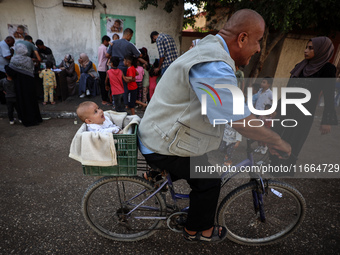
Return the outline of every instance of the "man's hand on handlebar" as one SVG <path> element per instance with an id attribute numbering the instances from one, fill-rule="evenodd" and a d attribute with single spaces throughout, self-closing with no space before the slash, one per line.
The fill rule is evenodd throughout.
<path id="1" fill-rule="evenodd" d="M 291 152 L 291 147 L 288 143 L 281 139 L 279 144 L 268 144 L 269 151 L 272 155 L 276 155 L 277 156 L 281 159 L 286 159 L 290 156 Z"/>

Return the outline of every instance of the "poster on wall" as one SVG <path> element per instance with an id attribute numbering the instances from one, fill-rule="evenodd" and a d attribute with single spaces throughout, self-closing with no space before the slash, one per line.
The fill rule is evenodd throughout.
<path id="1" fill-rule="evenodd" d="M 136 29 L 135 31 L 136 24 L 136 20 L 135 16 L 111 15 L 113 14 L 101 14 L 100 18 L 101 22 L 101 36 L 107 35 L 108 36 L 112 39 L 113 35 L 117 34 L 120 40 L 122 38 L 124 29 L 129 28 L 133 30 L 134 32 L 133 36 L 130 42 L 134 44 L 136 43 L 135 40 Z"/>
<path id="2" fill-rule="evenodd" d="M 107 17 L 107 23 L 106 27 L 107 35 L 108 36 L 112 39 L 113 39 L 113 35 L 118 35 L 118 39 L 121 39 L 123 35 L 124 25 L 124 21 L 121 19 L 112 19 L 114 18 Z"/>
<path id="3" fill-rule="evenodd" d="M 16 40 L 21 39 L 23 40 L 25 36 L 29 34 L 29 33 L 27 25 L 17 24 L 8 24 L 8 32 L 10 36 L 13 36 Z"/>

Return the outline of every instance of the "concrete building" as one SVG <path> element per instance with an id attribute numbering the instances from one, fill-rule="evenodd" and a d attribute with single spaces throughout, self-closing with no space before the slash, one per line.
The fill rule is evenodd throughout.
<path id="1" fill-rule="evenodd" d="M 132 41 L 138 48 L 147 47 L 151 61 L 158 57 L 157 45 L 150 43 L 150 33 L 155 30 L 169 34 L 175 39 L 179 51 L 180 48 L 180 41 L 183 19 L 184 6 L 182 1 L 174 8 L 173 12 L 168 13 L 163 10 L 165 1 L 159 1 L 159 7 L 149 6 L 147 10 L 139 10 L 141 5 L 139 0 L 94 0 L 95 9 L 92 8 L 92 0 L 4 0 L 0 0 L 0 40 L 4 39 L 12 28 L 15 29 L 19 25 L 24 25 L 34 40 L 40 39 L 44 41 L 45 45 L 51 48 L 56 59 L 58 65 L 65 55 L 69 53 L 74 56 L 76 63 L 80 53 L 84 52 L 88 54 L 90 59 L 97 64 L 97 52 L 98 48 L 101 43 L 101 37 L 107 32 L 106 27 L 109 22 L 109 18 L 113 21 L 117 19 L 121 20 L 123 29 L 130 27 L 135 31 Z M 63 6 L 67 3 L 78 4 L 78 7 Z"/>

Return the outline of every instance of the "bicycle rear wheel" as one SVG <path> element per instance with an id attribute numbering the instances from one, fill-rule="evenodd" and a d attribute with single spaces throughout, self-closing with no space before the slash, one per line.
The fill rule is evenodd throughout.
<path id="1" fill-rule="evenodd" d="M 305 215 L 306 207 L 306 203 L 301 193 L 291 186 L 287 184 L 269 180 L 266 194 L 263 195 L 263 201 L 265 216 L 265 222 L 261 222 L 259 212 L 255 213 L 253 201 L 252 190 L 256 190 L 257 184 L 254 182 L 247 183 L 235 189 L 224 198 L 219 207 L 217 215 L 218 223 L 226 227 L 228 231 L 227 235 L 228 239 L 240 244 L 249 245 L 263 245 L 272 244 L 285 238 L 296 230 L 303 220 Z"/>
<path id="2" fill-rule="evenodd" d="M 82 211 L 87 223 L 91 226 L 91 228 L 99 234 L 107 238 L 119 241 L 137 241 L 151 236 L 162 224 L 162 219 L 154 217 L 161 217 L 165 218 L 166 214 L 166 207 L 165 202 L 159 192 L 153 197 L 143 203 L 142 205 L 129 215 L 129 212 L 147 198 L 154 190 L 150 183 L 143 179 L 138 177 L 103 177 L 91 185 L 86 191 L 82 200 Z"/>

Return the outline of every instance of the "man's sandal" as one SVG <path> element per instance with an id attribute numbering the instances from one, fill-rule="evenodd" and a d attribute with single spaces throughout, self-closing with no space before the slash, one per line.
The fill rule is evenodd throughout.
<path id="1" fill-rule="evenodd" d="M 202 231 L 198 231 L 195 235 L 191 235 L 186 232 L 185 229 L 184 227 L 183 229 L 183 234 L 185 241 L 190 243 L 197 242 L 216 243 L 218 243 L 222 241 L 226 238 L 227 233 L 227 229 L 225 227 L 221 226 L 215 225 L 213 229 L 212 233 L 210 237 L 206 237 L 202 235 Z M 219 229 L 222 228 L 221 232 L 221 236 L 219 233 Z"/>

